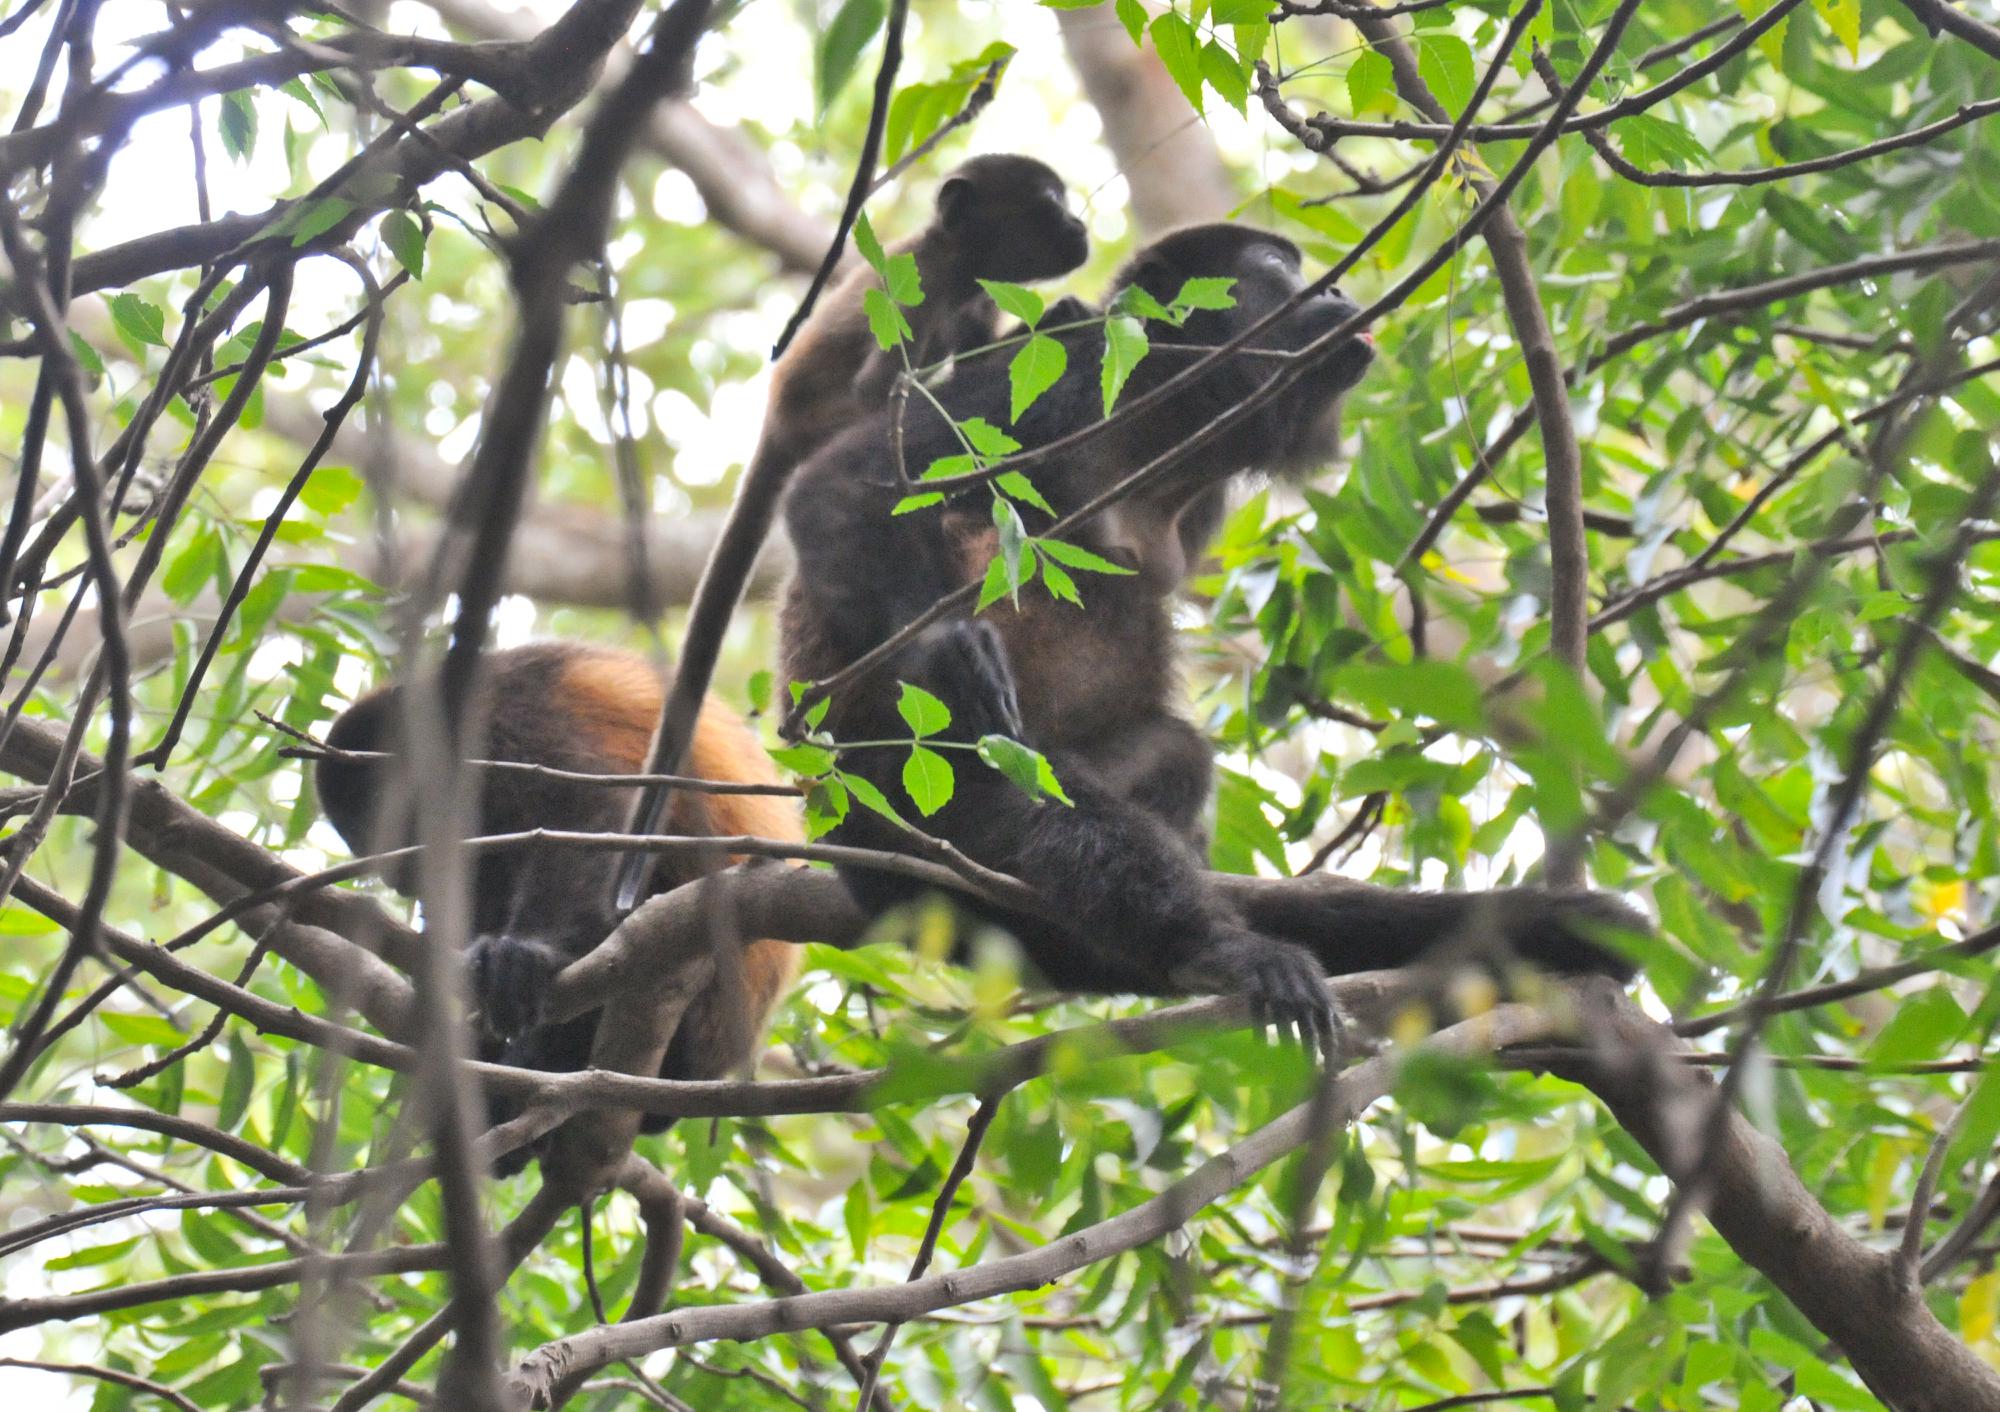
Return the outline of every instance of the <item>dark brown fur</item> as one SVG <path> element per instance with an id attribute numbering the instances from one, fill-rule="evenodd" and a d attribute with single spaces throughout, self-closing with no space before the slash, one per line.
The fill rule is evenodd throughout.
<path id="1" fill-rule="evenodd" d="M 969 755 L 954 751 L 956 794 L 925 826 L 978 861 L 1033 884 L 1070 925 L 1003 915 L 1046 980 L 1074 990 L 1153 993 L 1204 990 L 1244 993 L 1263 1015 L 1326 1033 L 1322 974 L 1404 963 L 1463 929 L 1489 895 L 1421 895 L 1355 886 L 1345 905 L 1351 924 L 1287 937 L 1255 931 L 1207 881 L 1202 816 L 1214 765 L 1206 740 L 1176 712 L 1175 596 L 1218 525 L 1227 484 L 1247 471 L 1302 471 L 1329 461 L 1337 446 L 1339 401 L 1373 356 L 1361 340 L 1334 347 L 1282 395 L 1183 461 L 1167 477 L 1091 521 L 1077 538 L 1131 575 L 1075 574 L 1085 605 L 1055 601 L 1037 582 L 978 616 L 934 625 L 870 677 L 836 694 L 825 723 L 836 741 L 908 737 L 895 708 L 901 681 L 927 687 L 954 713 L 946 739 L 966 744 L 995 731 L 1045 752 L 1076 805 L 1034 801 Z M 783 617 L 785 665 L 794 680 L 823 679 L 851 663 L 954 590 L 982 578 L 994 547 L 987 490 L 899 517 L 886 418 L 876 416 L 801 466 L 785 515 L 799 562 Z M 1205 226 L 1173 234 L 1142 250 L 1119 281 L 1169 302 L 1190 276 L 1233 278 L 1235 308 L 1194 313 L 1181 328 L 1149 323 L 1152 348 L 1123 393 L 1129 402 L 1287 301 L 1302 286 L 1298 251 L 1288 241 L 1240 226 Z M 1273 376 L 1283 363 L 1247 356 L 1224 360 L 1189 387 L 1029 475 L 1061 515 L 1187 441 Z M 1588 939 L 1592 925 L 1635 921 L 1613 898 L 1506 893 L 1502 931 L 1520 954 L 1555 969 L 1627 969 Z M 1098 420 L 1103 334 L 1094 328 L 1067 335 L 1068 373 L 1010 431 L 1031 450 Z M 950 417 L 1009 424 L 1005 368 L 958 372 L 937 394 Z M 1303 302 L 1258 338 L 1257 348 L 1295 352 L 1354 312 L 1335 291 Z M 958 449 L 956 435 L 932 407 L 911 408 L 903 442 L 911 474 Z M 841 767 L 868 777 L 899 807 L 912 808 L 900 782 L 901 748 L 848 750 Z M 892 850 L 904 840 L 864 810 L 854 809 L 832 837 Z M 864 904 L 885 905 L 908 893 L 905 885 L 856 869 L 849 877 Z M 1048 520 L 1023 507 L 1032 534 Z"/>
<path id="2" fill-rule="evenodd" d="M 998 332 L 999 312 L 979 284 L 979 279 L 1023 283 L 1051 279 L 1076 269 L 1088 255 L 1087 235 L 1081 221 L 1066 209 L 1064 183 L 1047 165 L 1025 156 L 998 154 L 972 158 L 955 169 L 940 186 L 933 220 L 918 234 L 887 247 L 890 254 L 914 254 L 923 300 L 903 310 L 912 330 L 907 346 L 913 370 L 992 341 Z M 789 467 L 826 440 L 882 406 L 904 362 L 897 350 L 880 348 L 867 322 L 863 297 L 880 283 L 875 271 L 863 264 L 840 279 L 825 295 L 776 366 L 759 456 L 769 447 Z"/>
<path id="3" fill-rule="evenodd" d="M 687 655 L 648 757 L 651 773 L 672 773 L 713 674 L 714 653 L 798 462 L 886 404 L 905 353 L 879 347 L 869 327 L 863 300 L 879 277 L 866 266 L 848 275 L 824 297 L 776 366 L 763 429 L 690 612 Z M 892 248 L 915 257 L 923 298 L 904 312 L 913 330 L 906 349 L 913 371 L 993 340 L 999 313 L 978 280 L 1018 282 L 1050 278 L 1078 267 L 1088 253 L 1083 222 L 1067 211 L 1061 179 L 1043 163 L 1020 155 L 988 155 L 966 161 L 940 185 L 934 219 L 920 234 Z M 614 902 L 627 908 L 640 898 L 651 863 L 635 854 L 618 868 Z M 657 830 L 663 790 L 648 786 L 631 818 L 634 832 Z"/>

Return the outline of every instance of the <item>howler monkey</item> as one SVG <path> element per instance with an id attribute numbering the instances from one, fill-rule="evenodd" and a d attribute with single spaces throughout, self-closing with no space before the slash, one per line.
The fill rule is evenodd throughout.
<path id="1" fill-rule="evenodd" d="M 889 255 L 912 255 L 920 278 L 922 301 L 902 309 L 912 331 L 905 341 L 909 367 L 917 370 L 994 340 L 1000 314 L 979 280 L 1031 283 L 1055 278 L 1077 269 L 1089 255 L 1084 222 L 1068 209 L 1067 189 L 1060 176 L 1040 160 L 1016 154 L 991 154 L 970 158 L 947 176 L 938 189 L 933 219 L 921 232 L 887 247 Z M 904 365 L 904 352 L 878 346 L 864 308 L 865 294 L 880 283 L 875 271 L 864 266 L 847 274 L 816 307 L 774 369 L 770 405 L 760 437 L 760 454 L 768 444 L 785 459 L 787 471 L 834 433 L 882 405 Z"/>
<path id="2" fill-rule="evenodd" d="M 473 877 L 470 973 L 485 1032 L 480 1057 L 545 1070 L 574 1070 L 587 1064 L 597 1021 L 594 1013 L 557 1025 L 541 1025 L 541 999 L 557 971 L 604 940 L 619 920 L 609 908 L 613 854 L 552 847 L 529 848 L 479 855 Z M 590 774 L 634 773 L 641 767 L 663 694 L 659 676 L 643 656 L 606 647 L 551 641 L 487 653 L 481 713 L 487 721 L 484 757 Z M 795 975 L 797 947 L 783 941 L 754 940 L 720 961 L 705 991 L 689 1005 L 662 1063 L 661 1076 L 688 1079 L 723 1078 L 752 1058 L 770 1011 Z M 476 832 L 487 836 L 543 828 L 593 832 L 622 831 L 636 790 L 496 769 L 482 779 Z M 377 823 L 399 762 L 325 757 L 315 775 L 323 810 L 356 853 L 383 851 L 410 841 Z M 691 836 L 751 834 L 787 841 L 803 838 L 798 808 L 783 796 L 681 792 L 674 794 L 669 830 Z M 779 779 L 754 733 L 725 707 L 710 700 L 699 718 L 688 760 L 690 774 L 718 782 L 777 784 Z M 397 752 L 401 687 L 392 685 L 359 699 L 328 729 L 327 744 L 339 751 Z M 726 865 L 725 859 L 665 859 L 651 886 L 657 893 Z M 413 867 L 388 871 L 391 886 L 414 893 Z"/>
<path id="3" fill-rule="evenodd" d="M 1076 538 L 1130 574 L 1077 574 L 1083 606 L 1058 600 L 1036 583 L 976 615 L 934 624 L 874 672 L 834 695 L 823 725 L 837 742 L 909 738 L 897 709 L 900 681 L 929 689 L 953 714 L 944 740 L 966 745 L 993 731 L 1045 752 L 1074 806 L 1032 798 L 968 752 L 954 751 L 956 793 L 924 826 L 980 863 L 1027 881 L 1068 924 L 1004 916 L 1042 977 L 1059 988 L 1112 993 L 1224 992 L 1246 995 L 1259 1017 L 1327 1038 L 1332 1021 L 1322 975 L 1403 963 L 1452 936 L 1495 925 L 1519 956 L 1551 970 L 1630 971 L 1592 941 L 1592 928 L 1642 925 L 1611 897 L 1514 889 L 1498 894 L 1421 894 L 1344 884 L 1339 923 L 1292 927 L 1280 908 L 1252 927 L 1207 877 L 1201 815 L 1212 779 L 1212 750 L 1175 710 L 1174 596 L 1220 522 L 1227 483 L 1247 471 L 1309 471 L 1335 452 L 1338 404 L 1374 356 L 1367 341 L 1344 340 L 1275 400 L 1191 454 L 1164 478 L 1089 521 Z M 892 514 L 905 493 L 891 470 L 888 420 L 876 415 L 802 465 L 784 511 L 798 566 L 783 608 L 784 667 L 794 680 L 822 680 L 864 655 L 961 585 L 981 579 L 998 545 L 987 487 L 927 510 Z M 1113 300 L 1131 287 L 1167 304 L 1191 277 L 1229 278 L 1235 305 L 1147 325 L 1152 345 L 1122 392 L 1128 403 L 1279 308 L 1303 289 L 1299 252 L 1288 240 L 1243 226 L 1207 225 L 1170 234 L 1140 251 L 1114 283 Z M 1225 357 L 1179 393 L 1027 473 L 1056 515 L 1071 512 L 1135 470 L 1176 449 L 1287 366 L 1270 354 L 1300 350 L 1356 312 L 1336 291 L 1304 300 L 1253 341 L 1255 351 Z M 1009 429 L 1030 450 L 1100 419 L 1102 327 L 1066 332 L 1067 374 Z M 967 367 L 936 392 L 943 414 L 1008 427 L 1009 381 L 1001 365 Z M 944 415 L 929 404 L 909 407 L 903 450 L 913 474 L 963 447 Z M 900 781 L 903 748 L 856 746 L 841 764 L 907 805 Z M 882 848 L 906 847 L 894 827 L 856 806 L 832 837 Z M 907 894 L 907 883 L 855 869 L 850 882 L 863 904 L 879 907 Z M 1051 518 L 1021 503 L 1031 534 Z"/>
<path id="4" fill-rule="evenodd" d="M 955 169 L 938 188 L 934 218 L 919 234 L 889 247 L 890 254 L 913 256 L 923 298 L 902 310 L 911 330 L 902 350 L 881 348 L 871 330 L 863 301 L 880 280 L 870 267 L 853 270 L 823 298 L 775 366 L 765 420 L 718 544 L 690 608 L 687 637 L 693 648 L 680 662 L 662 728 L 647 758 L 650 773 L 674 773 L 714 669 L 714 645 L 740 598 L 753 556 L 765 538 L 783 490 L 798 463 L 853 423 L 885 405 L 906 355 L 913 371 L 994 341 L 1000 312 L 978 281 L 1032 282 L 1054 278 L 1080 267 L 1089 252 L 1086 227 L 1068 208 L 1066 187 L 1055 171 L 1036 159 L 1012 153 L 974 156 Z M 652 864 L 649 855 L 633 854 L 620 867 L 616 904 L 622 910 L 636 903 Z M 642 795 L 631 825 L 636 833 L 656 832 L 667 791 L 651 786 Z"/>

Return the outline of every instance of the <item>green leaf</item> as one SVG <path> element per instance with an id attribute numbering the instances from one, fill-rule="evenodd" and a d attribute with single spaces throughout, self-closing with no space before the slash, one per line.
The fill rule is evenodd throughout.
<path id="1" fill-rule="evenodd" d="M 769 756 L 782 767 L 802 776 L 813 777 L 825 774 L 835 763 L 834 752 L 824 747 L 808 742 L 769 749 Z"/>
<path id="2" fill-rule="evenodd" d="M 225 152 L 233 159 L 239 162 L 247 161 L 254 148 L 258 126 L 257 113 L 249 90 L 236 90 L 222 95 L 219 123 L 219 131 Z"/>
<path id="3" fill-rule="evenodd" d="M 239 1030 L 232 1027 L 228 1042 L 228 1059 L 224 1083 L 218 1106 L 218 1126 L 225 1131 L 234 1131 L 247 1111 L 254 1084 L 254 1065 L 251 1051 Z"/>
<path id="4" fill-rule="evenodd" d="M 1453 33 L 1424 32 L 1412 36 L 1417 48 L 1419 73 L 1431 92 L 1450 113 L 1458 115 L 1469 102 L 1476 85 L 1474 63 L 1469 44 Z"/>
<path id="5" fill-rule="evenodd" d="M 362 478 L 346 467 L 323 465 L 315 470 L 301 491 L 299 498 L 307 507 L 324 516 L 333 516 L 346 510 L 358 499 L 365 486 Z"/>
<path id="6" fill-rule="evenodd" d="M 1083 607 L 1083 601 L 1074 581 L 1064 569 L 1054 561 L 1044 558 L 1040 564 L 1040 575 L 1045 587 L 1053 598 L 1071 603 Z"/>
<path id="7" fill-rule="evenodd" d="M 1133 575 L 1136 570 L 1119 565 L 1071 542 L 1052 538 L 1045 538 L 1034 541 L 1038 550 L 1067 567 L 1082 571 L 1116 575 Z"/>
<path id="8" fill-rule="evenodd" d="M 1484 727 L 1483 693 L 1479 681 L 1467 669 L 1455 663 L 1433 660 L 1418 660 L 1405 663 L 1358 663 L 1342 671 L 1337 681 L 1342 695 L 1377 715 L 1425 715 L 1453 729 L 1477 734 Z"/>
<path id="9" fill-rule="evenodd" d="M 1114 315 L 1120 314 L 1143 319 L 1154 319 L 1176 323 L 1180 322 L 1184 315 L 1176 315 L 1174 311 L 1161 304 L 1154 296 L 1138 285 L 1131 285 L 1121 291 L 1111 305 L 1110 313 Z"/>
<path id="10" fill-rule="evenodd" d="M 1199 56 L 1199 63 L 1202 74 L 1209 87 L 1240 113 L 1246 112 L 1249 87 L 1247 78 L 1233 56 L 1216 41 L 1211 40 L 1202 46 Z"/>
<path id="11" fill-rule="evenodd" d="M 1169 12 L 1158 17 L 1151 23 L 1150 30 L 1156 51 L 1165 69 L 1197 113 L 1202 109 L 1203 82 L 1198 55 L 1199 49 L 1197 36 L 1191 25 L 1177 13 Z"/>
<path id="12" fill-rule="evenodd" d="M 884 123 L 882 158 L 885 162 L 894 163 L 908 151 L 919 123 L 926 122 L 930 111 L 935 107 L 939 85 L 920 83 L 904 87 L 892 98 Z"/>
<path id="13" fill-rule="evenodd" d="M 380 236 L 398 262 L 414 279 L 421 280 L 423 275 L 425 250 L 425 235 L 421 225 L 405 211 L 397 210 L 386 214 L 379 227 Z"/>
<path id="14" fill-rule="evenodd" d="M 1067 806 L 1072 804 L 1045 756 L 1029 747 L 1006 736 L 990 734 L 982 737 L 978 743 L 979 757 L 1002 774 L 1032 798 L 1053 798 Z"/>
<path id="15" fill-rule="evenodd" d="M 1135 46 L 1141 46 L 1147 22 L 1146 10 L 1140 0 L 1115 0 L 1115 12 L 1118 20 L 1123 25 Z"/>
<path id="16" fill-rule="evenodd" d="M 104 1011 L 98 1017 L 103 1026 L 114 1035 L 128 1043 L 159 1046 L 169 1049 L 187 1040 L 187 1034 L 165 1018 L 148 1013 Z"/>
<path id="17" fill-rule="evenodd" d="M 996 555 L 989 563 L 974 612 L 982 611 L 1003 597 L 1017 597 L 1019 588 L 1032 579 L 1039 560 L 1033 560 L 1024 573 L 1017 569 L 1018 561 L 1005 553 Z"/>
<path id="18" fill-rule="evenodd" d="M 1246 81 L 1254 75 L 1258 61 L 1262 59 L 1271 37 L 1272 26 L 1267 18 L 1254 22 L 1239 22 L 1233 25 L 1237 65 Z"/>
<path id="19" fill-rule="evenodd" d="M 881 272 L 888 294 L 900 305 L 912 307 L 922 304 L 924 298 L 919 268 L 914 254 L 905 252 L 887 256 Z"/>
<path id="20" fill-rule="evenodd" d="M 882 26 L 886 7 L 882 0 L 845 0 L 822 35 L 817 57 L 817 106 L 819 114 L 824 115 L 852 76 L 862 52 Z"/>
<path id="21" fill-rule="evenodd" d="M 982 462 L 1012 454 L 1021 449 L 1021 442 L 982 418 L 974 417 L 958 423 L 958 430 Z"/>
<path id="22" fill-rule="evenodd" d="M 859 252 L 872 269 L 879 275 L 884 275 L 887 255 L 873 229 L 867 213 L 863 211 L 858 213 L 852 232 L 852 237 Z"/>
<path id="23" fill-rule="evenodd" d="M 1649 113 L 1641 113 L 1619 120 L 1611 128 L 1623 155 L 1635 165 L 1649 169 L 1665 166 L 1675 171 L 1684 171 L 1702 164 L 1708 159 L 1707 148 L 1683 126 Z"/>
<path id="24" fill-rule="evenodd" d="M 1229 24 L 1251 24 L 1264 22 L 1274 6 L 1265 0 L 1212 0 L 1209 12 L 1210 22 L 1216 25 Z"/>
<path id="25" fill-rule="evenodd" d="M 1947 990 L 1940 986 L 1933 986 L 1912 997 L 1905 998 L 1869 1047 L 1868 1058 L 1875 1064 L 1892 1065 L 1938 1057 L 1963 1031 L 1967 1022 L 1965 1013 Z"/>
<path id="26" fill-rule="evenodd" d="M 842 772 L 838 777 L 855 799 L 871 811 L 900 825 L 906 823 L 878 787 L 871 781 L 857 774 Z"/>
<path id="27" fill-rule="evenodd" d="M 1236 302 L 1231 292 L 1235 280 L 1227 277 L 1197 277 L 1186 280 L 1172 302 L 1170 313 L 1184 317 L 1184 310 L 1226 310 L 1234 307 Z"/>
<path id="28" fill-rule="evenodd" d="M 1134 369 L 1150 350 L 1150 342 L 1140 321 L 1129 316 L 1116 315 L 1107 319 L 1105 326 L 1106 343 L 1101 366 L 1101 380 L 1104 415 L 1108 418 Z"/>
<path id="29" fill-rule="evenodd" d="M 981 279 L 979 283 L 993 300 L 999 309 L 1032 328 L 1039 323 L 1045 311 L 1045 300 L 1033 291 L 1017 284 Z"/>
<path id="30" fill-rule="evenodd" d="M 277 86 L 279 91 L 307 108 L 319 121 L 323 130 L 328 130 L 329 126 L 324 112 L 316 99 L 306 85 L 297 78 L 292 78 Z"/>
<path id="31" fill-rule="evenodd" d="M 872 288 L 865 291 L 863 296 L 864 310 L 871 332 L 879 347 L 885 350 L 894 348 L 913 336 L 913 330 L 901 309 L 883 289 Z"/>
<path id="32" fill-rule="evenodd" d="M 941 492 L 924 492 L 902 497 L 891 510 L 892 517 L 899 516 L 942 503 L 946 496 Z"/>
<path id="33" fill-rule="evenodd" d="M 955 784 L 951 765 L 941 754 L 922 746 L 913 746 L 901 772 L 904 788 L 921 813 L 927 817 L 936 814 L 953 796 Z"/>
<path id="34" fill-rule="evenodd" d="M 1063 344 L 1049 336 L 1036 334 L 1016 353 L 1009 366 L 1011 395 L 1010 420 L 1017 423 L 1038 398 L 1060 379 L 1067 367 L 1067 353 Z"/>
<path id="35" fill-rule="evenodd" d="M 81 368 L 93 377 L 101 378 L 106 370 L 101 358 L 93 347 L 73 328 L 69 332 L 69 341 L 72 354 Z"/>
<path id="36" fill-rule="evenodd" d="M 133 1250 L 142 1238 L 136 1236 L 126 1240 L 88 1248 L 52 1258 L 43 1262 L 42 1269 L 49 1271 L 56 1271 L 85 1268 L 112 1262 L 119 1259 Z"/>
<path id="37" fill-rule="evenodd" d="M 212 528 L 204 528 L 197 533 L 182 550 L 171 559 L 161 576 L 160 587 L 174 602 L 186 606 L 201 589 L 219 575 L 225 561 L 221 536 Z"/>
<path id="38" fill-rule="evenodd" d="M 1017 509 L 1008 501 L 996 497 L 992 505 L 991 516 L 997 531 L 997 545 L 999 557 L 1009 565 L 1010 582 L 1016 590 L 1026 581 L 1024 570 L 1032 558 L 1028 550 L 1028 536 Z"/>
<path id="39" fill-rule="evenodd" d="M 905 682 L 901 684 L 901 694 L 898 704 L 899 713 L 915 735 L 920 738 L 937 734 L 949 726 L 952 718 L 951 712 L 944 702 L 928 691 L 911 683 Z"/>
<path id="40" fill-rule="evenodd" d="M 871 1209 L 870 1184 L 866 1179 L 851 1182 L 843 1202 L 843 1223 L 857 1264 L 866 1258 Z"/>
<path id="41" fill-rule="evenodd" d="M 1030 504 L 1051 515 L 1057 513 L 1024 473 L 1016 471 L 1005 471 L 995 477 L 994 484 L 999 490 L 1013 498 Z"/>
<path id="42" fill-rule="evenodd" d="M 1348 69 L 1346 79 L 1352 113 L 1358 116 L 1371 110 L 1393 113 L 1395 106 L 1392 63 L 1386 56 L 1371 49 L 1362 52 Z"/>
<path id="43" fill-rule="evenodd" d="M 329 196 L 320 199 L 300 214 L 292 228 L 291 246 L 298 248 L 335 227 L 354 210 L 352 203 L 339 197 Z"/>
<path id="44" fill-rule="evenodd" d="M 805 818 L 808 841 L 816 841 L 841 823 L 850 811 L 850 794 L 837 774 L 814 781 L 807 786 L 804 794 Z"/>
<path id="45" fill-rule="evenodd" d="M 112 296 L 108 301 L 115 328 L 136 351 L 137 345 L 166 346 L 164 335 L 164 311 L 136 293 L 124 292 Z"/>

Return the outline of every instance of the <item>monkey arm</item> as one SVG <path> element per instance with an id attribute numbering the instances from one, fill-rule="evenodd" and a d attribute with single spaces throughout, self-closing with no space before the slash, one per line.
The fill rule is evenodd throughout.
<path id="1" fill-rule="evenodd" d="M 870 410 L 887 404 L 896 381 L 904 369 L 901 356 L 895 351 L 876 348 L 869 352 L 852 384 L 852 392 L 857 405 Z M 912 369 L 922 366 L 914 356 L 911 361 Z"/>

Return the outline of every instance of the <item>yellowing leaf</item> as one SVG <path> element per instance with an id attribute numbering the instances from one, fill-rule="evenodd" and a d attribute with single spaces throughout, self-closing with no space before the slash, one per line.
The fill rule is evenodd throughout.
<path id="1" fill-rule="evenodd" d="M 1951 880 L 1947 882 L 1922 884 L 1918 892 L 1919 904 L 1925 915 L 1935 922 L 1949 915 L 1964 915 L 1967 891 L 1964 880 Z"/>
<path id="2" fill-rule="evenodd" d="M 1861 12 L 1860 0 L 1814 0 L 1814 7 L 1847 49 L 1851 59 L 1858 59 Z"/>
<path id="3" fill-rule="evenodd" d="M 1975 1345 L 1993 1339 L 1996 1327 L 1996 1316 L 2000 1314 L 2000 1271 L 1990 1271 L 1970 1281 L 1960 1299 L 1960 1333 L 1967 1343 Z"/>
<path id="4" fill-rule="evenodd" d="M 1884 1139 L 1876 1144 L 1868 1166 L 1865 1194 L 1870 1230 L 1883 1230 L 1896 1176 L 1901 1167 L 1907 1144 L 1896 1140 Z"/>

